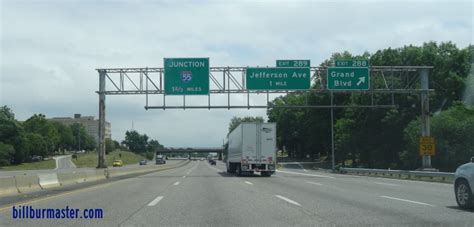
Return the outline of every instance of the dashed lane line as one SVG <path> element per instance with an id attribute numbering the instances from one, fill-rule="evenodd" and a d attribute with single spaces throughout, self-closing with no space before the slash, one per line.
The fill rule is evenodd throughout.
<path id="1" fill-rule="evenodd" d="M 301 206 L 299 203 L 292 200 L 283 196 L 279 195 L 275 195 L 276 197 L 285 201 L 289 203 L 294 205 L 302 207 Z"/>
<path id="2" fill-rule="evenodd" d="M 159 196 L 157 197 L 152 201 L 147 205 L 149 206 L 154 206 L 163 199 L 163 196 Z"/>

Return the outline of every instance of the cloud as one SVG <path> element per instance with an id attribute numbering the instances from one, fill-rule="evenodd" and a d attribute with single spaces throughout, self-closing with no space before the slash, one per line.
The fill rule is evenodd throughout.
<path id="1" fill-rule="evenodd" d="M 419 45 L 428 41 L 454 41 L 460 48 L 472 43 L 473 25 L 472 1 L 401 2 L 393 1 L 382 2 L 374 1 L 206 1 L 50 1 L 1 1 L 1 59 L 0 98 L 1 104 L 11 106 L 19 119 L 23 120 L 35 113 L 44 113 L 51 117 L 71 116 L 75 113 L 98 116 L 98 74 L 94 69 L 114 67 L 161 67 L 164 57 L 209 57 L 211 66 L 273 66 L 276 59 L 311 59 L 312 65 L 317 65 L 333 53 L 347 50 L 355 54 L 361 54 L 365 51 L 373 52 L 381 48 L 396 47 L 411 44 Z M 113 139 L 122 140 L 125 131 L 131 128 L 133 123 L 135 129 L 157 139 L 166 146 L 219 146 L 226 134 L 228 123 L 232 116 L 258 115 L 265 116 L 267 110 L 144 110 L 145 100 L 144 96 L 107 96 L 107 118 L 112 124 Z M 246 96 L 233 97 L 233 102 L 246 103 Z M 213 98 L 216 104 L 225 103 L 226 97 Z M 189 102 L 203 103 L 199 98 L 188 98 Z M 161 97 L 151 97 L 153 102 L 159 103 Z M 260 102 L 263 98 L 252 98 L 250 102 Z"/>

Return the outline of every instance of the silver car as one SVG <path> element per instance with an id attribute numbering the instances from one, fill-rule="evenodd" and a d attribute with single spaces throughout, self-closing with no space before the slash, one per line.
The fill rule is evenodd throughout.
<path id="1" fill-rule="evenodd" d="M 470 208 L 474 207 L 474 197 L 473 193 L 474 185 L 474 156 L 469 163 L 464 164 L 457 168 L 455 175 L 454 185 L 456 200 L 457 204 L 462 208 Z"/>

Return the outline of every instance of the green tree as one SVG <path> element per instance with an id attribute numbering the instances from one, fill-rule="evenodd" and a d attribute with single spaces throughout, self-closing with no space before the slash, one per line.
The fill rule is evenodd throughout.
<path id="1" fill-rule="evenodd" d="M 1 107 L 0 108 L 0 119 L 13 120 L 15 120 L 13 111 L 7 106 L 5 105 Z"/>
<path id="2" fill-rule="evenodd" d="M 157 140 L 152 140 L 154 139 L 150 140 L 147 147 L 147 151 L 149 152 L 153 152 L 153 153 L 157 151 L 159 149 L 163 149 L 164 147 L 164 146 L 160 144 Z"/>
<path id="3" fill-rule="evenodd" d="M 73 139 L 72 148 L 76 150 L 92 150 L 96 149 L 97 145 L 95 139 L 87 133 L 85 128 L 82 124 L 78 123 L 73 123 L 75 124 L 70 125 L 71 133 L 72 131 Z"/>
<path id="4" fill-rule="evenodd" d="M 59 135 L 58 148 L 58 149 L 63 151 L 63 155 L 65 150 L 72 150 L 74 143 L 74 136 L 72 131 L 70 127 L 58 122 L 50 122 L 57 131 Z"/>
<path id="5" fill-rule="evenodd" d="M 115 149 L 115 145 L 113 141 L 111 140 L 113 139 L 107 138 L 105 140 L 105 148 L 106 154 L 110 154 L 108 153 L 111 152 Z"/>
<path id="6" fill-rule="evenodd" d="M 13 146 L 9 144 L 5 144 L 2 142 L 0 142 L 0 167 L 10 165 L 12 157 L 15 152 L 15 150 Z"/>
<path id="7" fill-rule="evenodd" d="M 474 157 L 474 142 L 466 136 L 474 134 L 474 109 L 465 106 L 457 101 L 451 108 L 432 117 L 431 126 L 431 135 L 435 138 L 436 148 L 436 155 L 432 157 L 432 165 L 442 171 L 447 171 L 452 172 L 460 165 L 469 161 L 470 157 Z M 401 155 L 406 168 L 412 169 L 420 167 L 420 157 L 418 153 L 419 138 L 421 135 L 421 128 L 419 120 L 413 120 L 405 130 L 405 136 L 407 148 Z"/>
<path id="8" fill-rule="evenodd" d="M 142 135 L 137 132 L 138 131 L 133 130 L 131 131 L 126 131 L 125 136 L 125 140 L 121 143 L 126 145 L 129 149 L 131 151 L 135 153 L 143 153 L 147 151 L 148 141 L 148 137 L 146 134 Z"/>
<path id="9" fill-rule="evenodd" d="M 59 144 L 61 139 L 57 128 L 50 122 L 46 119 L 45 115 L 41 114 L 35 114 L 24 122 L 24 128 L 26 132 L 30 133 L 34 133 L 39 135 L 42 137 L 44 146 L 45 146 L 45 151 L 44 155 L 50 155 L 59 148 Z M 32 139 L 31 134 L 30 137 L 26 137 Z"/>
<path id="10" fill-rule="evenodd" d="M 25 134 L 25 144 L 24 148 L 28 154 L 32 156 L 34 155 L 38 155 L 43 157 L 47 157 L 48 153 L 46 141 L 43 136 L 37 133 L 33 133 L 29 132 Z"/>

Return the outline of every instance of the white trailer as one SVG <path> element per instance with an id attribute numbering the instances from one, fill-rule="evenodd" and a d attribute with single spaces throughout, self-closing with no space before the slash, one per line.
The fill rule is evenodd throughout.
<path id="1" fill-rule="evenodd" d="M 227 167 L 227 172 L 239 175 L 246 173 L 260 172 L 262 176 L 270 176 L 275 173 L 276 161 L 276 123 L 242 123 L 228 134 L 228 138 Z"/>

